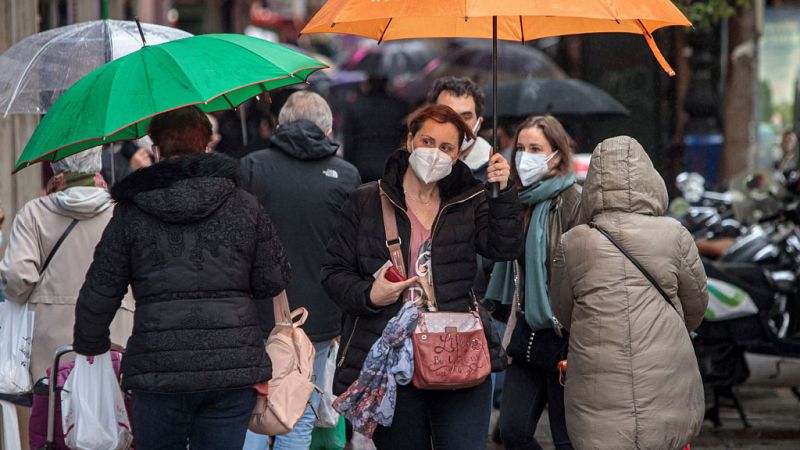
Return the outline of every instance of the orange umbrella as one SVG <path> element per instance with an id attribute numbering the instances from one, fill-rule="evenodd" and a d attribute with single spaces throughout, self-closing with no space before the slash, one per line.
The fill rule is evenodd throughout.
<path id="1" fill-rule="evenodd" d="M 576 34 L 618 32 L 642 35 L 662 68 L 671 76 L 675 74 L 659 50 L 651 33 L 665 26 L 691 26 L 690 22 L 670 0 L 448 0 L 329 0 L 302 30 L 301 34 L 324 33 L 350 34 L 374 39 L 379 41 L 418 38 L 494 38 L 493 68 L 496 72 L 496 39 L 524 41 L 547 37 Z M 493 99 L 496 99 L 496 73 L 493 79 Z M 495 114 L 494 120 L 495 136 L 497 119 Z"/>

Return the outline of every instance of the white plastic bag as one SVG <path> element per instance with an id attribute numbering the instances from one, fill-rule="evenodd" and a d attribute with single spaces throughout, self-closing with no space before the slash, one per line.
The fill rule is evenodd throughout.
<path id="1" fill-rule="evenodd" d="M 18 449 L 22 447 L 19 429 L 18 413 L 15 405 L 6 401 L 0 400 L 0 415 L 2 415 L 2 421 L 0 421 L 0 448 L 5 449 Z"/>
<path id="2" fill-rule="evenodd" d="M 333 408 L 332 404 L 336 397 L 333 393 L 333 387 L 334 375 L 336 368 L 336 361 L 339 345 L 336 341 L 332 341 L 325 367 L 324 373 L 322 375 L 324 383 L 322 387 L 323 391 L 320 395 L 320 399 L 318 409 L 318 417 L 315 426 L 321 428 L 332 428 L 337 426 L 340 414 Z"/>
<path id="3" fill-rule="evenodd" d="M 0 305 L 0 393 L 14 394 L 30 392 L 32 388 L 32 381 L 30 373 L 30 356 L 33 330 L 34 312 L 28 310 L 27 304 L 20 304 L 10 301 L 3 301 Z"/>
<path id="4" fill-rule="evenodd" d="M 83 354 L 76 357 L 75 365 L 64 385 L 62 395 L 62 423 L 67 447 L 76 450 L 124 450 L 130 447 L 132 440 L 131 430 L 122 394 L 113 369 L 110 353 L 95 356 L 91 364 Z"/>

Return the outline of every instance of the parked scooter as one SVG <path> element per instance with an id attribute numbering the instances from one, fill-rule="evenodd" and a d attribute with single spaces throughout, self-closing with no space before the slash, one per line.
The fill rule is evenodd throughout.
<path id="1" fill-rule="evenodd" d="M 723 251 L 703 260 L 708 279 L 709 302 L 704 322 L 697 331 L 694 344 L 706 390 L 707 418 L 719 427 L 719 408 L 726 399 L 737 409 L 744 424 L 748 426 L 746 415 L 733 389 L 738 384 L 793 387 L 800 386 L 800 293 L 797 286 L 797 278 L 800 273 L 800 232 L 796 201 L 797 196 L 789 184 L 767 179 L 765 174 L 752 174 L 734 182 L 742 190 L 725 193 L 705 192 L 702 178 L 695 174 L 680 174 L 677 185 L 684 194 L 682 211 L 681 201 L 673 202 L 671 213 L 684 212 L 677 217 L 700 242 L 729 242 Z M 713 250 L 719 247 L 704 245 Z"/>

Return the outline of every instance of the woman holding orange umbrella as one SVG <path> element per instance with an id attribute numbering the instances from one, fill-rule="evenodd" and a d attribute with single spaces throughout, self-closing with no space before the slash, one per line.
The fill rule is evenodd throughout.
<path id="1" fill-rule="evenodd" d="M 509 180 L 510 167 L 501 155 L 495 153 L 488 166 L 488 181 L 500 184 L 499 198 L 489 198 L 485 187 L 458 158 L 463 139 L 475 137 L 459 114 L 445 105 L 432 105 L 415 114 L 409 122 L 406 147 L 389 156 L 381 182 L 365 184 L 353 193 L 343 207 L 323 264 L 322 285 L 344 313 L 344 324 L 333 390 L 339 397 L 334 406 L 352 422 L 355 430 L 367 435 L 371 434 L 379 450 L 431 449 L 444 450 L 486 450 L 487 444 L 492 388 L 490 379 L 476 380 L 479 384 L 457 389 L 428 389 L 405 377 L 405 386 L 398 375 L 409 368 L 399 363 L 402 358 L 386 357 L 388 346 L 400 347 L 404 336 L 392 330 L 406 327 L 394 325 L 406 318 L 405 312 L 421 301 L 444 313 L 466 313 L 477 307 L 471 291 L 477 268 L 477 253 L 495 260 L 511 260 L 518 256 L 522 248 L 522 206 L 517 197 L 517 184 Z M 383 202 L 393 212 L 399 239 L 388 239 L 384 226 Z M 409 270 L 398 269 L 399 277 L 386 277 L 391 244 L 399 247 L 395 256 Z M 495 347 L 488 332 L 486 345 L 492 362 L 506 359 L 497 336 Z M 448 366 L 477 371 L 471 364 L 457 365 L 446 356 Z M 452 336 L 450 346 L 442 345 L 438 353 L 452 356 Z M 470 341 L 470 348 L 482 347 L 477 338 Z M 413 357 L 413 367 L 421 367 L 417 358 Z"/>

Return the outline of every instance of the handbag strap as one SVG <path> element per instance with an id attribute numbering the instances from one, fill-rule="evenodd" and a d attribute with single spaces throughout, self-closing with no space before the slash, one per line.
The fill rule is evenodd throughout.
<path id="1" fill-rule="evenodd" d="M 634 257 L 617 241 L 604 229 L 595 223 L 590 223 L 589 226 L 595 229 L 605 236 L 646 278 L 656 289 L 671 307 L 677 311 L 676 307 L 670 298 L 651 274 L 640 264 L 638 260 Z"/>
<path id="2" fill-rule="evenodd" d="M 379 189 L 381 201 L 384 226 L 386 239 L 385 243 L 388 249 L 392 263 L 404 278 L 407 278 L 406 270 L 401 247 L 402 241 L 399 235 L 394 207 L 386 194 L 381 190 L 379 184 Z"/>
<path id="3" fill-rule="evenodd" d="M 288 326 L 292 326 L 291 314 L 288 301 L 288 296 L 285 290 L 273 298 L 273 305 L 275 325 Z"/>
<path id="4" fill-rule="evenodd" d="M 509 345 L 514 329 L 517 324 L 517 312 L 519 308 L 520 300 L 520 285 L 519 281 L 520 271 L 519 263 L 515 259 L 512 266 L 514 273 L 514 291 L 512 297 L 511 313 L 508 319 L 507 324 L 502 340 L 502 346 L 507 349 Z"/>
<path id="5" fill-rule="evenodd" d="M 56 242 L 54 246 L 45 260 L 43 264 L 39 270 L 40 277 L 45 271 L 50 264 L 52 260 L 56 253 L 68 236 L 75 228 L 79 221 L 78 219 L 73 219 L 71 222 Z"/>

